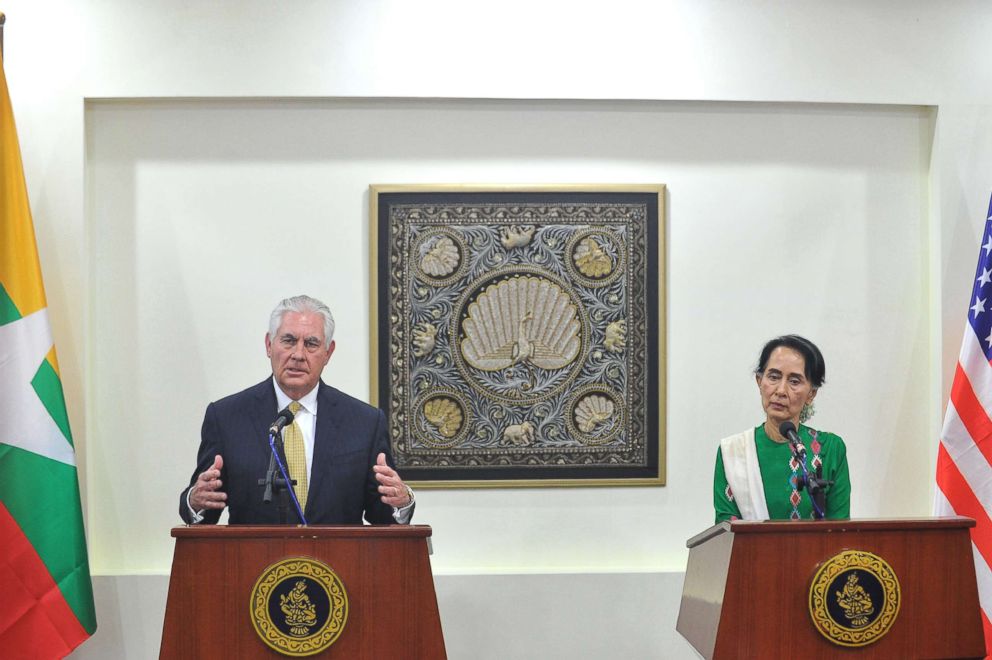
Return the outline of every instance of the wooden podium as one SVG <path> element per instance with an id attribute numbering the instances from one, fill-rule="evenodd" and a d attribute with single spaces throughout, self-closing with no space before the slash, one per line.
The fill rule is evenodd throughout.
<path id="1" fill-rule="evenodd" d="M 985 652 L 969 528 L 976 524 L 969 518 L 936 518 L 932 519 L 783 522 L 727 522 L 716 525 L 686 542 L 690 550 L 677 629 L 703 657 L 708 658 L 840 658 L 982 658 Z M 815 598 L 811 588 L 836 564 L 832 558 L 846 551 L 881 557 L 898 579 L 898 611 L 890 614 L 888 631 L 864 645 L 856 646 L 829 641 L 820 631 L 811 612 L 811 603 L 840 600 L 842 590 L 834 587 L 816 592 L 826 598 Z M 874 608 L 880 608 L 882 599 L 875 598 Z"/>
<path id="2" fill-rule="evenodd" d="M 314 559 L 329 567 L 340 581 L 347 598 L 347 617 L 337 639 L 326 649 L 309 657 L 362 659 L 403 658 L 446 659 L 446 655 L 427 547 L 432 528 L 420 525 L 370 526 L 202 526 L 172 528 L 176 542 L 160 654 L 160 658 L 276 658 L 284 656 L 263 642 L 256 629 L 253 592 L 267 569 L 281 560 Z"/>

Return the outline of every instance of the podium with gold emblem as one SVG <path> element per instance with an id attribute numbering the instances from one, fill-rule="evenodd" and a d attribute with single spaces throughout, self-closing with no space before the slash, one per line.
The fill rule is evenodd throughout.
<path id="1" fill-rule="evenodd" d="M 830 658 L 854 656 L 861 658 L 981 658 L 986 654 L 969 529 L 976 525 L 970 518 L 786 522 L 722 522 L 687 541 L 690 550 L 677 629 L 704 658 L 768 658 L 781 657 Z"/>
<path id="2" fill-rule="evenodd" d="M 160 653 L 160 658 L 233 657 L 242 658 L 303 657 L 336 658 L 423 658 L 432 660 L 446 657 L 428 551 L 430 526 L 203 526 L 173 528 L 176 544 Z"/>

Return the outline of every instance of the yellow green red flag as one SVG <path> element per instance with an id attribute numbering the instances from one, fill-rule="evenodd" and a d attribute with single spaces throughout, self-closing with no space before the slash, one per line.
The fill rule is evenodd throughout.
<path id="1" fill-rule="evenodd" d="M 10 99 L 0 56 L 0 586 L 0 657 L 62 658 L 95 632 L 96 620 L 83 525 L 74 450 L 49 321 L 41 271 Z"/>

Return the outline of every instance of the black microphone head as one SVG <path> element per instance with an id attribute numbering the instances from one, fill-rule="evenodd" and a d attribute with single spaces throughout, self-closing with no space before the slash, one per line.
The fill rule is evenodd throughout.
<path id="1" fill-rule="evenodd" d="M 282 428 L 292 423 L 294 418 L 293 412 L 288 407 L 280 411 L 274 422 L 270 425 L 269 430 L 270 435 L 277 435 L 281 433 Z"/>
<path id="2" fill-rule="evenodd" d="M 782 436 L 787 438 L 791 434 L 797 433 L 797 430 L 793 422 L 788 419 L 780 424 L 779 431 Z"/>

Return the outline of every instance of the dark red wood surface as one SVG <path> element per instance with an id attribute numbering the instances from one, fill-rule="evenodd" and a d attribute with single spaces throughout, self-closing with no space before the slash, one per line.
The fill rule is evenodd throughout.
<path id="1" fill-rule="evenodd" d="M 678 629 L 707 658 L 773 658 L 794 656 L 808 658 L 949 658 L 984 657 L 984 645 L 969 529 L 975 522 L 964 518 L 803 522 L 725 522 L 689 540 L 690 552 Z M 832 644 L 818 633 L 809 616 L 808 591 L 818 566 L 843 550 L 864 550 L 880 556 L 893 568 L 901 587 L 901 607 L 895 623 L 886 635 L 869 646 L 848 648 Z"/>
<path id="2" fill-rule="evenodd" d="M 348 620 L 340 637 L 325 652 L 309 657 L 362 659 L 399 658 L 441 659 L 446 657 L 427 545 L 432 529 L 428 526 L 322 526 L 302 527 L 208 526 L 176 527 L 171 531 L 176 543 L 160 657 L 165 658 L 285 658 L 261 642 L 250 619 L 250 595 L 256 581 L 269 564 L 295 555 L 318 559 L 331 567 L 344 584 L 349 600 Z"/>

